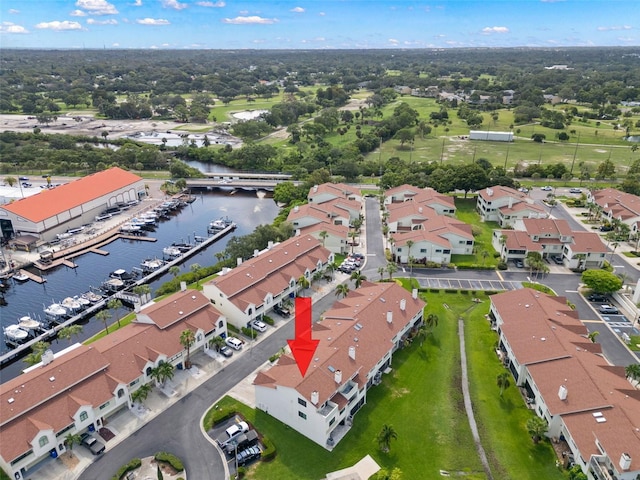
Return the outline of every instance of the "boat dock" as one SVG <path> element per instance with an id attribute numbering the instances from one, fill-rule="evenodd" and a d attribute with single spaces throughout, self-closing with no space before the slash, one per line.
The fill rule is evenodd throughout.
<path id="1" fill-rule="evenodd" d="M 137 286 L 145 284 L 154 279 L 168 272 L 169 268 L 183 262 L 193 255 L 205 248 L 232 231 L 237 227 L 234 223 L 200 242 L 196 242 L 192 248 L 173 260 L 164 264 L 163 266 L 141 278 L 125 289 L 110 295 L 92 305 L 76 315 L 53 327 L 49 330 L 22 344 L 11 350 L 0 357 L 0 367 L 27 353 L 33 344 L 40 341 L 55 337 L 60 329 L 75 323 L 83 319 L 91 317 L 100 310 L 106 307 L 110 299 L 117 298 L 122 300 L 130 304 L 137 304 L 138 296 L 131 291 Z M 42 284 L 46 280 L 25 270 L 24 272 L 28 277 L 36 282 L 38 278 Z M 139 240 L 139 237 L 134 237 L 133 240 Z"/>
<path id="2" fill-rule="evenodd" d="M 19 274 L 27 276 L 29 279 L 34 281 L 37 283 L 41 284 L 47 281 L 46 280 L 46 279 L 41 276 L 32 273 L 26 270 L 22 269 L 20 269 Z"/>

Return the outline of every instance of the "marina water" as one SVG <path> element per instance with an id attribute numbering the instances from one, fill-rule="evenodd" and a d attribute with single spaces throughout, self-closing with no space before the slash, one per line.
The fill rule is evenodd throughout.
<path id="1" fill-rule="evenodd" d="M 182 272 L 189 272 L 192 264 L 207 266 L 217 262 L 215 253 L 222 251 L 231 237 L 249 234 L 260 224 L 270 224 L 280 211 L 272 198 L 264 196 L 265 192 L 243 191 L 229 188 L 194 194 L 196 199 L 178 212 L 159 222 L 154 231 L 148 233 L 149 237 L 157 238 L 157 242 L 137 241 L 119 239 L 99 248 L 110 253 L 106 256 L 90 252 L 75 258 L 76 269 L 61 266 L 43 273 L 47 281 L 43 285 L 34 282 L 16 283 L 9 279 L 11 286 L 5 293 L 6 305 L 0 307 L 0 323 L 3 327 L 17 322 L 20 317 L 30 315 L 41 319 L 45 318 L 43 308 L 54 302 L 59 302 L 69 296 L 79 295 L 93 287 L 99 287 L 112 271 L 120 268 L 130 271 L 146 258 L 153 257 L 162 258 L 162 249 L 174 242 L 194 243 L 195 236 L 207 237 L 207 226 L 213 220 L 226 216 L 237 224 L 236 230 L 191 257 L 179 266 Z M 0 381 L 4 382 L 17 375 L 28 365 L 19 359 L 0 370 Z M 104 329 L 104 324 L 93 317 L 85 321 L 80 339 L 84 339 Z M 68 347 L 71 343 L 67 340 L 53 340 L 51 349 L 55 352 Z M 153 291 L 173 277 L 164 275 L 150 284 Z M 129 310 L 124 308 L 117 312 L 113 312 L 109 324 L 115 322 L 116 318 L 124 316 Z M 1 339 L 0 348 L 3 353 L 9 349 Z M 78 342 L 78 338 L 73 338 L 72 343 Z"/>

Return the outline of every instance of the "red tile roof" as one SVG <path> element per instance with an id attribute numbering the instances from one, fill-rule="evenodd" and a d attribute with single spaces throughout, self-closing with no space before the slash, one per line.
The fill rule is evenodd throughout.
<path id="1" fill-rule="evenodd" d="M 117 167 L 113 167 L 107 170 L 99 172 L 51 189 L 47 189 L 37 194 L 0 207 L 14 214 L 25 218 L 32 222 L 39 222 L 83 204 L 141 181 L 141 177 Z"/>
<path id="2" fill-rule="evenodd" d="M 567 221 L 563 219 L 558 219 L 546 218 L 542 219 L 530 218 L 526 218 L 522 220 L 526 231 L 529 235 L 537 235 L 541 236 L 548 234 L 559 236 L 572 236 L 572 231 Z"/>
<path id="3" fill-rule="evenodd" d="M 524 194 L 510 187 L 502 186 L 497 185 L 497 186 L 488 187 L 479 191 L 478 195 L 487 201 L 491 201 L 502 198 L 507 197 L 513 197 L 517 201 L 523 201 L 527 198 Z"/>
<path id="4" fill-rule="evenodd" d="M 573 242 L 569 245 L 573 253 L 606 253 L 607 249 L 599 235 L 593 232 L 585 232 L 573 231 Z"/>

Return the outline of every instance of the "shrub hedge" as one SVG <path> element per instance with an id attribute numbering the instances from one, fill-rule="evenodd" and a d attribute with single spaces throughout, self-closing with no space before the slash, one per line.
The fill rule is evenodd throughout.
<path id="1" fill-rule="evenodd" d="M 134 470 L 138 468 L 142 465 L 142 461 L 138 458 L 134 458 L 124 465 L 120 467 L 116 473 L 112 478 L 112 480 L 121 480 L 124 475 L 128 472 Z"/>

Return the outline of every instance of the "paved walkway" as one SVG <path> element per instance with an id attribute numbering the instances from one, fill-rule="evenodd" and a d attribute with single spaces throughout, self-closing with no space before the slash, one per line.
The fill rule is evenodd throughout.
<path id="1" fill-rule="evenodd" d="M 467 364 L 464 328 L 464 318 L 458 318 L 458 332 L 460 344 L 462 379 L 462 387 L 465 409 L 478 454 L 488 479 L 493 480 L 491 469 L 485 452 L 482 446 L 474 414 L 469 390 Z"/>

